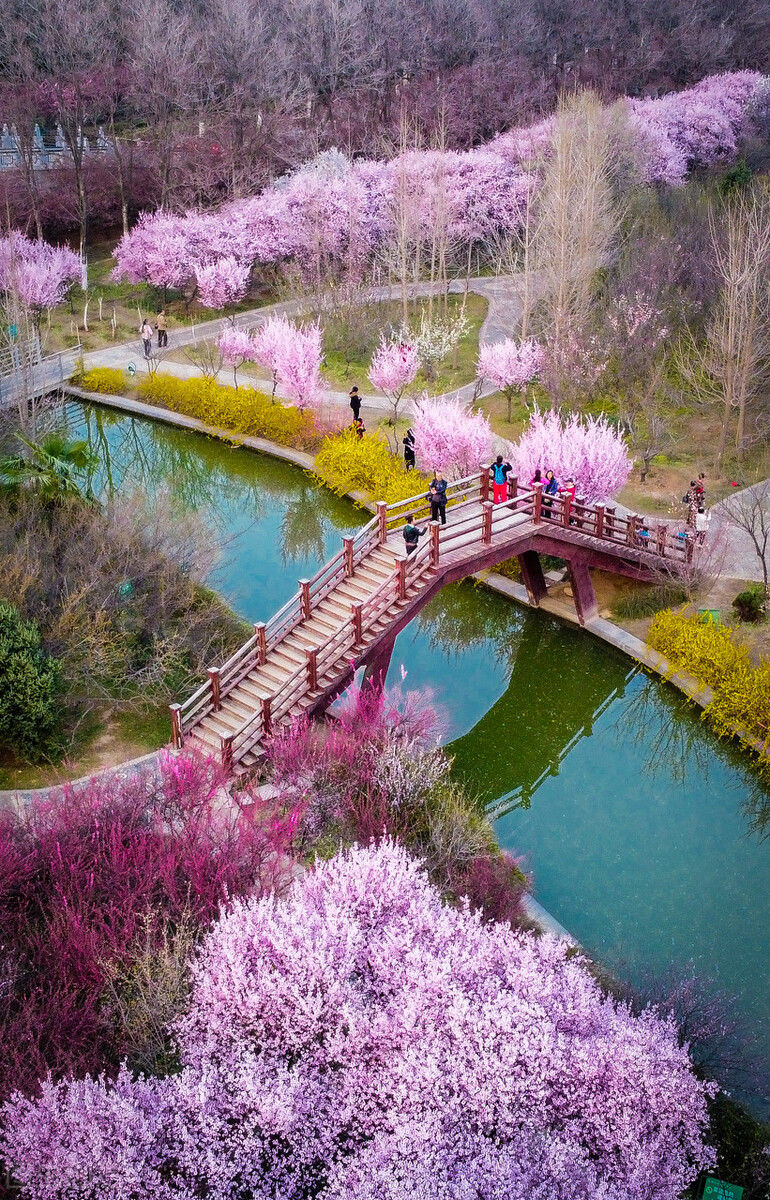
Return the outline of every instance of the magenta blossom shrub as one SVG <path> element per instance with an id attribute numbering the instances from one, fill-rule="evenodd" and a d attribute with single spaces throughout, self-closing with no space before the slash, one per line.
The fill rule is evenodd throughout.
<path id="1" fill-rule="evenodd" d="M 415 438 L 415 459 L 419 469 L 428 472 L 441 467 L 450 479 L 466 477 L 490 462 L 493 445 L 493 434 L 487 418 L 480 412 L 466 408 L 460 400 L 448 401 L 432 400 L 426 397 L 418 403 L 412 426 Z"/>
<path id="2" fill-rule="evenodd" d="M 0 1008 L 0 1097 L 5 1098 L 13 1087 L 32 1092 L 45 1075 L 115 1068 L 123 1052 L 105 1012 L 104 990 L 111 968 L 129 965 L 138 948 L 161 944 L 166 927 L 186 916 L 204 926 L 233 895 L 279 887 L 289 872 L 288 854 L 298 818 L 273 803 L 222 803 L 222 770 L 210 760 L 187 754 L 176 757 L 163 753 L 156 771 L 125 778 L 103 776 L 78 789 L 67 786 L 47 797 L 35 797 L 17 812 L 7 808 L 0 816 L 0 946 L 2 950 L 2 1004 Z"/>
<path id="3" fill-rule="evenodd" d="M 544 473 L 551 469 L 561 485 L 569 476 L 575 480 L 576 495 L 593 504 L 611 499 L 626 483 L 633 466 L 622 434 L 602 416 L 582 418 L 573 413 L 564 419 L 556 410 L 544 414 L 535 409 L 528 428 L 512 447 L 510 458 L 515 473 L 523 480 L 529 480 L 538 467 Z"/>
<path id="4" fill-rule="evenodd" d="M 121 1200 L 169 1200 L 193 1195 L 372 1200 L 411 1200 L 415 1195 L 443 1200 L 568 1200 L 674 1200 L 714 1156 L 704 1143 L 708 1085 L 696 1080 L 673 1023 L 648 1010 L 637 1016 L 602 993 L 581 960 L 550 936 L 537 937 L 447 906 L 405 850 L 387 841 L 340 855 L 294 881 L 287 898 L 240 901 L 212 928 L 194 966 L 190 1009 L 176 1028 L 182 1071 L 164 1079 L 89 1080 L 45 1085 L 39 1102 L 16 1097 L 4 1107 L 3 1149 L 29 1200 L 109 1196 Z"/>

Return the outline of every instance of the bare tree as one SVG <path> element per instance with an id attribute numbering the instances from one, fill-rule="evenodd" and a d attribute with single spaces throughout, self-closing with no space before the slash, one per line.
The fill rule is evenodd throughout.
<path id="1" fill-rule="evenodd" d="M 749 537 L 761 566 L 766 606 L 770 595 L 769 585 L 770 567 L 770 478 L 728 497 L 720 506 L 720 514 L 733 529 L 741 531 Z"/>
<path id="2" fill-rule="evenodd" d="M 716 464 L 722 465 L 732 425 L 735 420 L 734 444 L 738 455 L 742 457 L 749 441 L 747 423 L 750 407 L 763 393 L 770 376 L 768 357 L 770 350 L 770 189 L 763 184 L 729 197 L 721 214 L 712 209 L 710 215 L 711 243 L 715 266 L 721 286 L 713 314 L 707 325 L 705 343 L 700 343 L 692 333 L 686 336 L 684 361 L 687 378 L 697 397 L 721 406 L 722 417 Z"/>
<path id="3" fill-rule="evenodd" d="M 610 174 L 612 139 L 606 114 L 596 94 L 585 92 L 561 101 L 554 130 L 553 151 L 545 166 L 538 200 L 534 244 L 534 268 L 541 280 L 540 320 L 544 334 L 554 349 L 553 359 L 568 361 L 566 349 L 578 330 L 586 330 L 596 272 L 606 265 L 618 231 L 620 215 L 614 199 Z M 559 402 L 558 387 L 552 402 Z"/>

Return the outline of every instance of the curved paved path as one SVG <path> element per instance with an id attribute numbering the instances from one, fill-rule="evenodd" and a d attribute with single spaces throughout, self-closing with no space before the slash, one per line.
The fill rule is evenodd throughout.
<path id="1" fill-rule="evenodd" d="M 488 309 L 480 334 L 480 341 L 499 341 L 515 334 L 521 314 L 521 302 L 518 285 L 519 276 L 475 277 L 468 282 L 468 290 L 488 300 Z M 233 320 L 223 318 L 172 330 L 170 352 L 198 342 L 215 338 L 226 328 L 233 324 L 238 328 L 258 326 L 274 315 L 299 316 L 308 311 L 306 301 L 297 298 L 240 312 Z M 144 361 L 142 342 L 137 340 L 89 352 L 83 357 L 86 368 L 101 366 L 125 369 L 130 361 L 135 361 L 138 369 L 142 369 Z M 160 357 L 160 370 L 184 379 L 200 375 L 199 369 L 192 364 L 179 363 Z M 468 404 L 479 395 L 490 395 L 496 388 L 487 386 L 478 391 L 474 382 L 446 394 L 447 399 L 457 398 Z M 387 405 L 380 393 L 362 393 L 363 407 L 379 416 L 387 414 Z M 438 294 L 443 290 L 440 285 L 410 284 L 409 295 L 415 297 Z M 376 288 L 372 294 L 378 300 L 398 299 L 400 295 L 400 286 Z M 329 391 L 329 400 L 335 406 L 348 407 L 348 392 Z M 461 294 L 465 286 L 459 281 L 453 281 L 448 288 L 451 294 Z M 265 382 L 244 369 L 239 374 L 243 380 Z M 405 400 L 404 412 L 412 411 L 411 401 Z M 277 394 L 282 399 L 288 398 L 278 390 Z"/>

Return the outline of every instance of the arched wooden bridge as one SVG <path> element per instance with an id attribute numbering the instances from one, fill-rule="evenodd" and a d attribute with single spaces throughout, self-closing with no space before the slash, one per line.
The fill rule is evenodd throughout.
<path id="1" fill-rule="evenodd" d="M 507 503 L 492 505 L 486 471 L 448 485 L 447 525 L 429 522 L 429 531 L 413 555 L 406 557 L 402 531 L 407 514 L 413 513 L 418 524 L 428 516 L 425 494 L 393 504 L 377 503 L 377 515 L 354 536 L 343 539 L 343 549 L 310 580 L 301 580 L 299 592 L 267 623 L 256 623 L 253 636 L 221 667 L 209 669 L 207 681 L 183 703 L 171 705 L 173 745 L 189 744 L 221 758 L 225 768 L 248 767 L 258 762 L 262 740 L 281 724 L 322 709 L 349 684 L 355 670 L 364 664 L 369 675 L 384 681 L 396 635 L 443 586 L 512 557 L 518 558 L 531 603 L 537 604 L 547 591 L 539 553 L 556 556 L 567 561 L 578 618 L 582 624 L 597 612 L 589 568 L 596 567 L 641 580 L 657 577 L 661 570 L 674 572 L 694 557 L 693 538 L 672 535 L 663 523 L 650 532 L 637 517 L 620 517 L 611 506 L 589 505 L 563 497 L 544 498 L 540 487 L 521 489 L 512 478 Z"/>

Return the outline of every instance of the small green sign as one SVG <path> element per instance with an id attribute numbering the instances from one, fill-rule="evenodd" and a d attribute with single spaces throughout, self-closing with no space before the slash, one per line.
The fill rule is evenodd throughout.
<path id="1" fill-rule="evenodd" d="M 127 371 L 129 376 L 133 377 L 136 373 L 136 365 L 132 362 L 130 362 L 127 367 Z"/>
<path id="2" fill-rule="evenodd" d="M 744 1191 L 743 1187 L 729 1183 L 711 1177 L 707 1177 L 703 1195 L 705 1200 L 741 1200 Z"/>
<path id="3" fill-rule="evenodd" d="M 133 592 L 134 588 L 133 581 L 127 580 L 120 584 L 118 591 L 120 596 L 128 596 Z"/>

